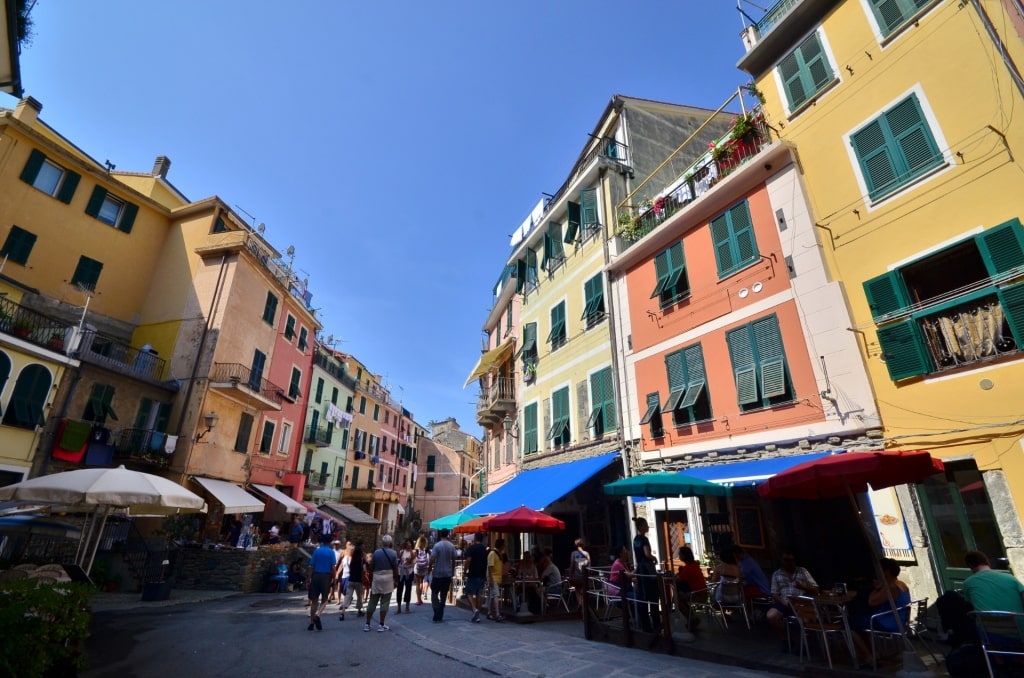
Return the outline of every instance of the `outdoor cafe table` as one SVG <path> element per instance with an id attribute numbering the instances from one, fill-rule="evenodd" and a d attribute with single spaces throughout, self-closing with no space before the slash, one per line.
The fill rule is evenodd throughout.
<path id="1" fill-rule="evenodd" d="M 812 597 L 822 616 L 822 623 L 841 623 L 847 643 L 851 653 L 851 657 L 854 667 L 858 668 L 858 659 L 854 647 L 852 636 L 852 631 L 846 611 L 846 606 L 857 597 L 856 591 L 849 591 L 845 593 L 839 593 L 829 590 Z"/>
<path id="2" fill-rule="evenodd" d="M 543 583 L 541 579 L 531 578 L 518 578 L 513 581 L 514 600 L 513 600 L 515 612 L 518 614 L 522 605 L 526 604 L 526 590 L 529 585 L 534 585 L 539 586 Z M 542 605 L 544 601 L 544 596 L 540 594 Z"/>

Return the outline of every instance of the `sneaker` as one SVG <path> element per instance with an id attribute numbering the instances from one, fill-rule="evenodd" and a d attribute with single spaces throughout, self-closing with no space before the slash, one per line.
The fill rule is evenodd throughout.
<path id="1" fill-rule="evenodd" d="M 390 627 L 382 624 L 377 627 L 377 631 L 380 632 L 385 632 L 390 631 Z"/>
<path id="2" fill-rule="evenodd" d="M 314 630 L 315 627 L 313 622 L 310 622 L 307 628 L 307 631 L 311 631 Z"/>
<path id="3" fill-rule="evenodd" d="M 342 622 L 345 620 L 345 614 L 343 613 L 341 613 L 339 617 L 339 621 Z"/>
<path id="4" fill-rule="evenodd" d="M 314 622 L 315 626 L 318 631 L 322 631 L 322 625 L 321 620 L 319 616 L 315 616 L 317 617 L 314 617 Z"/>
<path id="5" fill-rule="evenodd" d="M 480 618 L 480 613 L 478 609 L 476 612 L 475 610 L 471 620 L 471 621 L 475 623 L 479 623 L 481 621 Z"/>
<path id="6" fill-rule="evenodd" d="M 368 623 L 364 624 L 363 631 L 365 632 L 369 632 L 371 629 L 370 625 L 371 624 Z"/>

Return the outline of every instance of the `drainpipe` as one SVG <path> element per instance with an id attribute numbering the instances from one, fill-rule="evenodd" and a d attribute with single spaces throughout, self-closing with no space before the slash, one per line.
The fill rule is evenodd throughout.
<path id="1" fill-rule="evenodd" d="M 190 375 L 187 381 L 186 391 L 176 428 L 177 435 L 181 435 L 190 400 L 207 338 L 211 327 L 215 319 L 216 311 L 222 292 L 228 254 L 223 254 L 208 317 L 203 329 Z M 190 441 L 188 454 L 181 469 L 181 482 L 185 480 L 189 466 L 195 447 L 195 441 Z M 214 217 L 220 217 L 218 212 Z"/>
<path id="2" fill-rule="evenodd" d="M 985 29 L 993 43 L 997 48 L 1003 61 L 1006 66 L 1019 93 L 1024 97 L 1024 79 L 1011 58 L 1004 43 L 1000 37 L 994 25 L 979 0 L 971 0 L 971 4 L 974 8 L 979 16 Z M 1019 13 L 1021 11 L 1020 2 L 1014 1 Z"/>

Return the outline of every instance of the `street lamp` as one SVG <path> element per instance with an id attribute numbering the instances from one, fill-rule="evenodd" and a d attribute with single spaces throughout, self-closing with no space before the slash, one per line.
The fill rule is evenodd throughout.
<path id="1" fill-rule="evenodd" d="M 206 426 L 206 430 L 196 435 L 195 440 L 196 443 L 200 442 L 205 435 L 211 432 L 216 425 L 219 418 L 217 414 L 213 411 L 203 417 L 203 421 Z"/>
<path id="2" fill-rule="evenodd" d="M 505 433 L 514 439 L 518 439 L 518 427 L 507 412 L 502 422 L 503 429 Z"/>

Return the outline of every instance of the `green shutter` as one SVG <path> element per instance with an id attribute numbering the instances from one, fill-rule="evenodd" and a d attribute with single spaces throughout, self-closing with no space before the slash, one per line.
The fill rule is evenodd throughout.
<path id="1" fill-rule="evenodd" d="M 757 366 L 755 361 L 753 344 L 751 340 L 751 329 L 748 325 L 728 332 L 726 336 L 737 389 L 738 403 L 742 405 L 751 404 L 759 401 L 757 385 Z"/>
<path id="2" fill-rule="evenodd" d="M 580 191 L 581 223 L 582 227 L 592 227 L 598 225 L 597 188 L 588 188 Z"/>
<path id="3" fill-rule="evenodd" d="M 300 388 L 301 372 L 297 369 L 293 367 L 289 389 L 289 395 L 294 398 L 300 396 Z"/>
<path id="4" fill-rule="evenodd" d="M 808 94 L 804 86 L 801 74 L 801 67 L 795 50 L 785 57 L 778 66 L 779 74 L 783 83 L 791 111 L 796 109 L 807 100 Z"/>
<path id="5" fill-rule="evenodd" d="M 806 73 L 815 94 L 834 78 L 817 31 L 806 39 L 799 49 Z"/>
<path id="6" fill-rule="evenodd" d="M 1018 350 L 1024 349 L 1024 282 L 1016 285 L 997 290 L 1007 322 L 1014 337 Z"/>
<path id="7" fill-rule="evenodd" d="M 117 226 L 118 229 L 126 233 L 130 233 L 132 229 L 139 210 L 138 206 L 132 203 L 125 202 L 123 212 Z"/>
<path id="8" fill-rule="evenodd" d="M 785 360 L 781 358 L 761 361 L 761 370 L 762 398 L 768 398 L 782 396 L 787 393 L 785 373 Z"/>
<path id="9" fill-rule="evenodd" d="M 915 14 L 933 0 L 870 0 L 872 9 L 879 24 L 883 37 L 887 36 L 904 24 Z"/>
<path id="10" fill-rule="evenodd" d="M 652 422 L 660 409 L 660 394 L 657 392 L 647 394 L 646 399 L 647 408 L 641 418 L 640 425 L 645 425 Z"/>
<path id="11" fill-rule="evenodd" d="M 262 319 L 269 324 L 273 325 L 278 301 L 277 297 L 272 292 L 268 292 Z"/>
<path id="12" fill-rule="evenodd" d="M 154 404 L 154 401 L 148 398 L 142 398 L 137 413 L 134 423 L 133 428 L 138 429 L 145 429 L 148 421 L 149 415 Z"/>
<path id="13" fill-rule="evenodd" d="M 86 214 L 95 218 L 98 217 L 100 210 L 107 195 L 107 190 L 100 185 L 95 186 L 85 209 Z"/>
<path id="14" fill-rule="evenodd" d="M 517 260 L 516 265 L 516 293 L 523 293 L 526 282 L 527 272 L 526 261 L 522 258 Z"/>
<path id="15" fill-rule="evenodd" d="M 664 290 L 668 281 L 669 275 L 671 271 L 669 259 L 669 251 L 665 250 L 657 255 L 654 259 L 657 284 L 649 298 L 659 297 Z"/>
<path id="16" fill-rule="evenodd" d="M 687 380 L 686 376 L 684 351 L 676 351 L 665 356 L 665 361 L 669 390 L 674 391 L 685 390 Z M 663 408 L 666 412 L 670 408 Z"/>
<path id="17" fill-rule="evenodd" d="M 254 352 L 249 383 L 250 388 L 257 391 L 261 389 L 261 383 L 266 357 L 264 353 L 257 349 Z"/>
<path id="18" fill-rule="evenodd" d="M 564 301 L 551 308 L 550 318 L 551 320 L 551 329 L 545 343 L 554 344 L 559 344 L 564 342 L 566 334 L 565 331 L 565 303 Z"/>
<path id="19" fill-rule="evenodd" d="M 286 326 L 284 335 L 286 339 L 290 341 L 295 335 L 295 318 L 292 316 L 288 316 L 286 320 Z"/>
<path id="20" fill-rule="evenodd" d="M 80 174 L 65 169 L 64 177 L 57 195 L 57 199 L 66 204 L 70 204 L 81 178 Z"/>
<path id="21" fill-rule="evenodd" d="M 25 265 L 37 239 L 36 235 L 25 230 L 13 224 L 3 247 L 0 251 L 0 255 L 7 257 L 9 261 L 20 264 Z"/>
<path id="22" fill-rule="evenodd" d="M 989 273 L 993 277 L 1024 265 L 1024 231 L 1018 218 L 1013 218 L 978 235 L 975 239 Z"/>
<path id="23" fill-rule="evenodd" d="M 897 180 L 897 170 L 889 148 L 887 144 L 886 135 L 880 120 L 875 120 L 862 129 L 851 136 L 851 143 L 860 164 L 869 195 L 873 199 L 881 194 Z"/>
<path id="24" fill-rule="evenodd" d="M 686 348 L 683 352 L 687 375 L 687 383 L 686 394 L 679 404 L 679 408 L 689 408 L 695 404 L 706 384 L 706 371 L 701 344 L 696 344 Z"/>
<path id="25" fill-rule="evenodd" d="M 21 180 L 29 184 L 33 184 L 46 158 L 45 154 L 33 148 L 20 176 Z"/>
<path id="26" fill-rule="evenodd" d="M 78 285 L 86 289 L 95 290 L 96 285 L 103 266 L 102 263 L 87 257 L 81 256 L 71 281 L 73 285 Z"/>
<path id="27" fill-rule="evenodd" d="M 752 221 L 749 211 L 748 202 L 745 200 L 728 210 L 729 221 L 734 247 L 735 266 L 741 266 L 758 259 L 758 254 Z"/>
<path id="28" fill-rule="evenodd" d="M 727 218 L 727 212 L 714 219 L 710 223 L 710 228 L 712 236 L 718 272 L 720 276 L 725 272 L 732 270 L 736 262 L 733 256 L 730 234 L 730 230 Z"/>
<path id="29" fill-rule="evenodd" d="M 545 240 L 545 259 L 549 265 L 553 262 L 561 261 L 564 257 L 564 253 L 562 241 L 562 231 L 561 224 L 553 221 L 549 222 Z"/>
<path id="30" fill-rule="evenodd" d="M 883 316 L 900 310 L 909 306 L 910 300 L 904 287 L 902 279 L 896 271 L 891 271 L 863 283 L 869 307 L 875 320 Z"/>
<path id="31" fill-rule="evenodd" d="M 577 237 L 581 223 L 581 208 L 579 204 L 571 201 L 567 202 L 567 217 L 566 230 L 564 238 L 565 243 L 573 243 Z"/>
<path id="32" fill-rule="evenodd" d="M 536 333 L 537 325 L 534 321 L 533 323 L 525 323 L 523 330 L 523 343 L 521 351 L 521 354 L 525 356 L 532 353 L 536 347 Z"/>
<path id="33" fill-rule="evenodd" d="M 158 406 L 157 415 L 154 424 L 154 430 L 162 432 L 167 432 L 167 428 L 173 407 L 173 403 L 160 403 Z"/>
<path id="34" fill-rule="evenodd" d="M 617 426 L 617 419 L 615 406 L 614 389 L 614 379 L 611 367 L 609 367 L 601 371 L 602 390 L 604 395 L 603 406 L 604 431 L 614 430 Z"/>
<path id="35" fill-rule="evenodd" d="M 590 385 L 591 405 L 592 411 L 586 426 L 591 429 L 596 426 L 601 417 L 605 397 L 604 394 L 604 383 L 602 379 L 602 371 L 590 375 Z"/>
<path id="36" fill-rule="evenodd" d="M 322 378 L 318 378 L 315 394 L 315 402 L 319 404 L 322 400 L 324 386 L 325 382 Z"/>
<path id="37" fill-rule="evenodd" d="M 265 453 L 269 453 L 271 449 L 274 431 L 274 427 L 273 422 L 265 421 L 261 438 L 260 451 Z"/>
<path id="38" fill-rule="evenodd" d="M 904 165 L 903 172 L 904 178 L 911 178 L 919 175 L 942 162 L 942 156 L 929 129 L 916 95 L 912 95 L 895 106 L 885 114 L 885 119 L 896 144 L 901 154 Z"/>
<path id="39" fill-rule="evenodd" d="M 539 449 L 538 442 L 538 428 L 537 403 L 533 403 L 524 407 L 524 427 L 524 454 L 530 454 L 535 452 Z"/>
<path id="40" fill-rule="evenodd" d="M 773 315 L 754 322 L 751 327 L 755 342 L 760 369 L 761 398 L 766 399 L 787 394 L 785 353 L 777 318 Z"/>
<path id="41" fill-rule="evenodd" d="M 933 369 L 917 320 L 908 319 L 879 329 L 876 334 L 891 379 L 895 381 L 928 373 Z"/>

